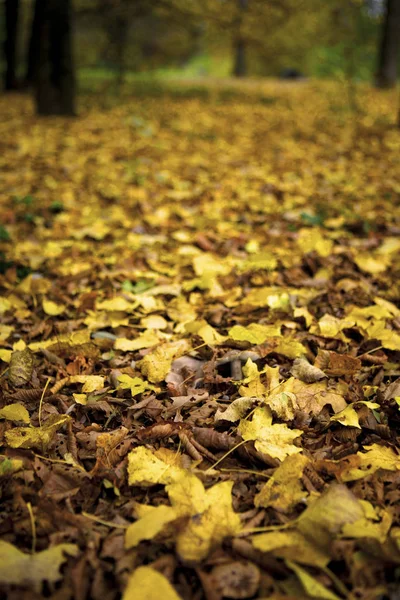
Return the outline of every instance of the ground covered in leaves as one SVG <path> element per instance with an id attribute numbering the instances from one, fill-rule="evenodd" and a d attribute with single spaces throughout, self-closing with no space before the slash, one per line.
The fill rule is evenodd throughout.
<path id="1" fill-rule="evenodd" d="M 133 99 L 106 110 L 83 100 L 80 118 L 37 120 L 27 98 L 1 99 L 0 148 L 0 290 L 0 491 L 0 589 L 8 600 L 101 600 L 263 598 L 396 599 L 400 592 L 400 210 L 400 131 L 390 126 L 396 95 L 360 89 L 349 107 L 347 91 L 329 84 L 266 84 L 262 94 L 212 95 L 207 99 L 162 97 Z"/>

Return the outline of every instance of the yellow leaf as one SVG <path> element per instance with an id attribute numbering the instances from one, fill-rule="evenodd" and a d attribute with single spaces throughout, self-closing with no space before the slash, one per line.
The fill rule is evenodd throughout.
<path id="1" fill-rule="evenodd" d="M 78 546 L 74 544 L 60 544 L 34 554 L 25 554 L 13 545 L 5 541 L 0 541 L 0 583 L 9 585 L 30 586 L 37 586 L 45 580 L 51 583 L 57 582 L 63 577 L 59 570 L 61 565 L 67 560 L 67 556 L 77 556 L 79 552 Z"/>
<path id="2" fill-rule="evenodd" d="M 82 392 L 85 393 L 89 393 L 98 390 L 103 389 L 104 385 L 104 377 L 95 375 L 74 375 L 69 378 L 70 383 L 83 383 Z"/>
<path id="3" fill-rule="evenodd" d="M 12 304 L 11 303 L 8 299 L 4 297 L 0 297 L 0 314 L 2 314 L 8 311 L 12 308 Z"/>
<path id="4" fill-rule="evenodd" d="M 155 507 L 144 505 L 146 511 L 140 511 L 140 505 L 136 505 L 136 511 L 139 519 L 128 527 L 125 534 L 125 548 L 130 549 L 128 548 L 136 547 L 142 540 L 150 540 L 157 536 L 164 528 L 167 524 L 177 519 L 177 515 L 173 507 L 162 505 Z"/>
<path id="5" fill-rule="evenodd" d="M 239 389 L 240 394 L 245 397 L 263 397 L 267 390 L 265 386 L 261 382 L 260 378 L 261 374 L 258 370 L 257 364 L 250 359 L 248 359 L 243 367 L 243 373 L 246 377 L 242 380 L 242 384 Z"/>
<path id="6" fill-rule="evenodd" d="M 100 302 L 96 302 L 96 310 L 101 310 L 111 312 L 131 312 L 138 305 L 128 301 L 122 297 L 114 297 L 114 298 Z"/>
<path id="7" fill-rule="evenodd" d="M 188 350 L 189 346 L 186 340 L 180 340 L 177 342 L 160 345 L 148 354 L 140 361 L 137 364 L 137 366 L 145 377 L 152 383 L 158 383 L 164 380 L 166 376 L 170 371 L 173 360 L 180 357 Z"/>
<path id="8" fill-rule="evenodd" d="M 145 317 L 141 319 L 140 324 L 144 329 L 167 329 L 168 323 L 165 318 L 160 315 L 150 315 L 152 316 Z"/>
<path id="9" fill-rule="evenodd" d="M 309 462 L 308 458 L 301 454 L 294 454 L 286 457 L 282 463 L 276 470 L 274 474 L 255 497 L 255 506 L 259 506 L 267 508 L 271 506 L 279 512 L 287 512 L 293 509 L 296 504 L 305 500 L 308 494 L 304 489 L 301 483 L 301 477 L 304 470 Z"/>
<path id="10" fill-rule="evenodd" d="M 378 274 L 386 271 L 388 265 L 390 261 L 384 256 L 380 256 L 379 258 L 375 258 L 369 254 L 363 254 L 359 253 L 354 258 L 354 262 L 356 263 L 360 270 L 372 274 Z"/>
<path id="11" fill-rule="evenodd" d="M 29 413 L 24 406 L 18 403 L 14 403 L 6 406 L 0 410 L 0 419 L 4 419 L 12 421 L 21 421 L 27 423 L 31 422 L 30 421 Z"/>
<path id="12" fill-rule="evenodd" d="M 122 596 L 122 600 L 154 600 L 155 594 L 164 600 L 183 600 L 175 591 L 167 579 L 158 571 L 150 567 L 143 566 L 136 569 L 130 576 L 128 580 L 127 586 Z"/>
<path id="13" fill-rule="evenodd" d="M 293 440 L 301 436 L 303 432 L 297 429 L 289 429 L 286 424 L 276 424 L 272 425 L 272 417 L 269 407 L 262 407 L 255 410 L 251 420 L 241 420 L 238 430 L 245 441 L 254 440 L 256 449 L 263 453 L 267 454 L 282 461 L 286 456 L 302 452 L 302 449 L 292 444 Z"/>
<path id="14" fill-rule="evenodd" d="M 241 530 L 241 521 L 239 515 L 233 511 L 231 493 L 233 482 L 229 481 L 216 484 L 206 491 L 202 483 L 196 477 L 192 476 L 170 485 L 166 488 L 175 511 L 183 516 L 191 515 L 184 529 L 177 534 L 177 552 L 184 561 L 199 561 L 206 557 L 214 545 L 221 543 L 224 538 L 238 534 Z"/>
<path id="15" fill-rule="evenodd" d="M 10 350 L 4 349 L 0 349 L 0 360 L 1 360 L 8 363 L 11 361 L 12 351 Z"/>
<path id="16" fill-rule="evenodd" d="M 340 597 L 335 594 L 329 590 L 322 584 L 318 580 L 313 577 L 304 569 L 292 561 L 286 560 L 286 564 L 294 571 L 301 583 L 303 587 L 305 592 L 310 596 L 314 598 L 328 600 L 341 600 Z"/>
<path id="17" fill-rule="evenodd" d="M 276 255 L 271 252 L 260 252 L 256 254 L 253 254 L 245 260 L 241 262 L 238 266 L 240 271 L 247 271 L 264 270 L 271 271 L 277 268 L 277 260 Z"/>
<path id="18" fill-rule="evenodd" d="M 397 453 L 396 454 L 392 448 L 376 444 L 368 446 L 364 446 L 364 450 L 368 452 L 357 452 L 358 463 L 357 467 L 351 467 L 341 472 L 341 479 L 346 482 L 361 479 L 374 473 L 380 469 L 391 471 L 400 470 L 400 458 Z"/>
<path id="19" fill-rule="evenodd" d="M 151 526 L 150 532 L 160 533 L 167 524 L 176 518 L 190 517 L 177 532 L 177 551 L 185 561 L 198 561 L 205 557 L 213 545 L 219 543 L 226 537 L 238 533 L 241 528 L 240 517 L 232 509 L 231 489 L 233 485 L 232 481 L 217 484 L 207 490 L 198 478 L 177 464 L 179 459 L 176 453 L 163 451 L 161 457 L 143 447 L 133 449 L 128 458 L 128 476 L 130 485 L 146 486 L 157 484 L 165 484 L 172 507 L 169 511 L 164 509 L 154 512 L 138 507 L 145 522 L 138 521 L 129 528 L 125 544 L 136 544 L 147 535 L 146 524 L 153 522 L 149 515 L 154 514 L 155 523 Z"/>
<path id="20" fill-rule="evenodd" d="M 87 403 L 87 394 L 83 393 L 73 393 L 73 396 L 76 403 L 82 405 L 86 405 Z"/>
<path id="21" fill-rule="evenodd" d="M 185 324 L 185 329 L 188 333 L 195 334 L 202 338 L 204 342 L 210 345 L 214 345 L 222 343 L 226 340 L 226 336 L 221 335 L 210 325 L 204 320 L 195 321 Z"/>
<path id="22" fill-rule="evenodd" d="M 274 352 L 280 354 L 289 358 L 294 359 L 306 355 L 306 349 L 303 344 L 302 344 L 289 336 L 287 337 L 283 337 L 277 340 L 274 346 Z"/>
<path id="23" fill-rule="evenodd" d="M 133 378 L 126 374 L 122 374 L 117 378 L 120 385 L 117 387 L 124 389 L 130 389 L 133 397 L 144 392 L 148 390 L 156 390 L 156 387 L 143 380 L 138 377 Z"/>
<path id="24" fill-rule="evenodd" d="M 337 413 L 331 417 L 331 421 L 339 421 L 342 425 L 356 427 L 361 429 L 361 426 L 359 424 L 358 415 L 354 407 L 355 404 L 359 405 L 360 404 L 366 405 L 368 408 L 373 409 L 380 408 L 380 404 L 368 401 L 359 401 L 359 402 L 351 404 L 341 411 Z"/>
<path id="25" fill-rule="evenodd" d="M 276 324 L 270 325 L 263 325 L 256 323 L 252 323 L 246 327 L 236 325 L 230 328 L 228 333 L 230 338 L 236 341 L 247 341 L 253 344 L 261 344 L 268 338 L 273 337 L 277 337 L 281 335 L 281 322 Z"/>
<path id="26" fill-rule="evenodd" d="M 300 532 L 320 547 L 329 550 L 332 541 L 340 532 L 343 526 L 348 523 L 353 523 L 364 517 L 364 512 L 362 506 L 358 500 L 347 487 L 341 484 L 331 484 L 327 490 L 320 497 L 313 501 L 299 517 L 297 527 Z"/>
<path id="27" fill-rule="evenodd" d="M 126 351 L 133 351 L 145 348 L 149 348 L 156 345 L 160 343 L 160 336 L 154 331 L 148 330 L 141 335 L 131 340 L 124 338 L 119 338 L 115 341 L 114 348 L 118 350 Z"/>
<path id="28" fill-rule="evenodd" d="M 24 351 L 26 348 L 26 344 L 23 339 L 21 339 L 19 340 L 13 344 L 13 350 L 16 351 Z"/>
<path id="29" fill-rule="evenodd" d="M 24 461 L 19 459 L 10 459 L 4 456 L 0 456 L 0 477 L 9 475 L 14 473 L 22 469 L 24 465 Z"/>
<path id="30" fill-rule="evenodd" d="M 132 450 L 128 457 L 128 479 L 129 485 L 135 485 L 147 487 L 152 485 L 161 484 L 166 484 L 177 481 L 189 473 L 180 466 L 180 457 L 174 451 L 167 454 L 164 452 L 162 458 L 158 456 L 156 452 L 151 451 L 143 446 L 141 446 Z M 166 462 L 165 457 L 169 457 L 170 462 Z"/>
<path id="31" fill-rule="evenodd" d="M 342 425 L 354 427 L 361 429 L 361 427 L 359 424 L 358 415 L 352 403 L 343 410 L 336 414 L 331 417 L 331 421 L 339 421 Z"/>
<path id="32" fill-rule="evenodd" d="M 303 228 L 299 230 L 298 244 L 300 249 L 303 253 L 307 253 L 315 251 L 323 257 L 327 257 L 331 254 L 333 246 L 333 242 L 322 234 L 320 230 L 316 228 Z"/>
<path id="33" fill-rule="evenodd" d="M 55 414 L 50 416 L 42 427 L 16 427 L 5 432 L 5 437 L 8 444 L 11 448 L 37 448 L 41 450 L 46 448 L 53 438 L 57 430 L 70 420 L 69 415 L 61 415 Z"/>
<path id="34" fill-rule="evenodd" d="M 334 338 L 344 336 L 341 333 L 343 329 L 354 327 L 355 323 L 354 319 L 347 318 L 345 319 L 340 319 L 333 316 L 329 314 L 325 314 L 318 322 L 316 326 L 310 328 L 310 332 L 313 333 L 319 334 L 324 337 L 330 337 Z"/>
<path id="35" fill-rule="evenodd" d="M 268 306 L 273 309 L 289 310 L 290 301 L 288 292 L 277 287 L 262 287 L 252 289 L 242 301 L 243 305 L 249 305 L 259 307 Z"/>
<path id="36" fill-rule="evenodd" d="M 347 538 L 373 538 L 377 540 L 381 543 L 385 542 L 391 527 L 393 519 L 392 515 L 388 511 L 382 510 L 380 522 L 374 522 L 366 517 L 352 523 L 345 524 L 342 529 L 341 536 Z"/>
<path id="37" fill-rule="evenodd" d="M 64 334 L 44 341 L 31 343 L 27 347 L 34 352 L 35 352 L 43 348 L 47 348 L 55 344 L 67 343 L 72 346 L 77 346 L 89 343 L 91 340 L 91 332 L 87 329 L 82 329 L 68 334 Z"/>
<path id="38" fill-rule="evenodd" d="M 225 262 L 219 258 L 215 258 L 212 254 L 204 253 L 193 258 L 193 267 L 195 272 L 197 276 L 210 275 L 212 276 L 220 274 L 226 274 L 230 272 L 231 266 L 223 263 Z"/>
<path id="39" fill-rule="evenodd" d="M 251 538 L 252 545 L 258 550 L 267 553 L 271 553 L 275 557 L 296 560 L 301 563 L 315 566 L 324 567 L 329 563 L 330 557 L 328 553 L 314 545 L 311 538 L 310 540 L 299 532 L 294 530 L 286 531 L 273 531 L 257 535 Z"/>
<path id="40" fill-rule="evenodd" d="M 52 301 L 45 299 L 43 299 L 42 306 L 43 304 L 43 309 L 46 314 L 52 316 L 57 316 L 61 314 L 65 311 L 66 307 L 66 306 L 62 304 L 58 304 Z"/>

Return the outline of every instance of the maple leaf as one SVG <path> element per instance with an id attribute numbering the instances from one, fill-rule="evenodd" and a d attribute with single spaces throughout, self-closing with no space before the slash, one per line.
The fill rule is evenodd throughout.
<path id="1" fill-rule="evenodd" d="M 4 541 L 0 541 L 0 582 L 4 584 L 24 586 L 29 585 L 37 588 L 44 580 L 53 583 L 58 581 L 63 577 L 59 570 L 61 565 L 67 560 L 67 556 L 77 556 L 79 552 L 79 548 L 74 544 L 59 544 L 37 553 L 31 554 L 25 554 L 13 545 Z"/>
<path id="2" fill-rule="evenodd" d="M 270 506 L 281 512 L 285 512 L 289 511 L 298 503 L 305 500 L 309 494 L 303 488 L 301 481 L 302 473 L 309 462 L 308 458 L 301 454 L 293 454 L 286 457 L 280 466 L 275 470 L 274 474 L 255 497 L 254 502 L 256 506 L 261 506 L 267 508 Z"/>
<path id="3" fill-rule="evenodd" d="M 141 519 L 129 526 L 126 533 L 125 543 L 127 547 L 136 546 L 142 539 L 150 539 L 150 535 L 156 535 L 163 531 L 165 526 L 173 521 L 184 518 L 183 524 L 178 527 L 176 535 L 177 551 L 184 560 L 197 561 L 207 556 L 212 546 L 221 542 L 225 537 L 237 534 L 241 529 L 240 517 L 232 509 L 231 489 L 233 485 L 232 481 L 219 483 L 206 490 L 199 478 L 172 463 L 166 462 L 147 451 L 136 449 L 130 453 L 128 471 L 130 485 L 148 485 L 154 483 L 164 484 L 172 507 L 146 507 L 138 505 L 136 509 Z M 171 462 L 173 453 L 168 453 L 163 455 Z M 141 470 L 137 467 L 140 460 Z"/>
<path id="4" fill-rule="evenodd" d="M 289 429 L 286 424 L 272 424 L 272 415 L 269 407 L 260 407 L 255 410 L 251 420 L 241 420 L 238 430 L 243 439 L 247 441 L 254 440 L 256 449 L 272 457 L 282 460 L 287 456 L 301 452 L 303 450 L 291 443 L 303 434 L 302 430 L 293 429 Z"/>

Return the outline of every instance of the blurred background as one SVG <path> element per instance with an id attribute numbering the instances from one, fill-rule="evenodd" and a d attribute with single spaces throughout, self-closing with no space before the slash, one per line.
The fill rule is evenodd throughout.
<path id="1" fill-rule="evenodd" d="M 77 90 L 121 94 L 168 80 L 181 79 L 194 82 L 208 78 L 246 77 L 253 78 L 277 77 L 282 79 L 323 78 L 338 80 L 369 81 L 380 87 L 393 87 L 396 82 L 400 33 L 400 0 L 262 0 L 1 0 L 2 69 L 5 90 L 34 89 L 38 114 L 73 114 L 75 110 L 75 95 Z"/>

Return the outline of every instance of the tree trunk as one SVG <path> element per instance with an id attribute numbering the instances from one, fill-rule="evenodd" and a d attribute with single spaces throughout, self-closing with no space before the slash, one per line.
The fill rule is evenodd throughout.
<path id="1" fill-rule="evenodd" d="M 25 76 L 25 84 L 29 86 L 33 84 L 37 78 L 38 65 L 39 61 L 39 46 L 42 8 L 42 4 L 39 0 L 35 0 L 31 25 L 29 42 L 27 60 L 27 68 Z"/>
<path id="2" fill-rule="evenodd" d="M 246 11 L 248 6 L 248 0 L 238 0 L 238 17 L 235 25 L 236 35 L 234 41 L 234 60 L 233 75 L 236 77 L 243 77 L 247 75 L 247 68 L 246 43 L 241 30 L 242 26 L 243 16 L 244 11 Z"/>
<path id="3" fill-rule="evenodd" d="M 4 53 L 6 65 L 4 76 L 4 87 L 6 91 L 18 89 L 17 72 L 17 51 L 18 29 L 19 0 L 5 0 L 5 16 L 6 38 L 4 44 Z"/>
<path id="4" fill-rule="evenodd" d="M 400 44 L 400 0 L 386 0 L 386 11 L 384 21 L 379 55 L 378 72 L 376 78 L 376 87 L 387 88 L 396 86 L 397 75 L 398 59 Z"/>
<path id="5" fill-rule="evenodd" d="M 35 9 L 38 13 L 37 17 L 39 21 L 38 30 L 37 67 L 37 74 L 35 83 L 37 115 L 56 115 L 75 116 L 75 76 L 72 52 L 72 13 L 71 0 L 36 0 L 37 5 Z"/>

